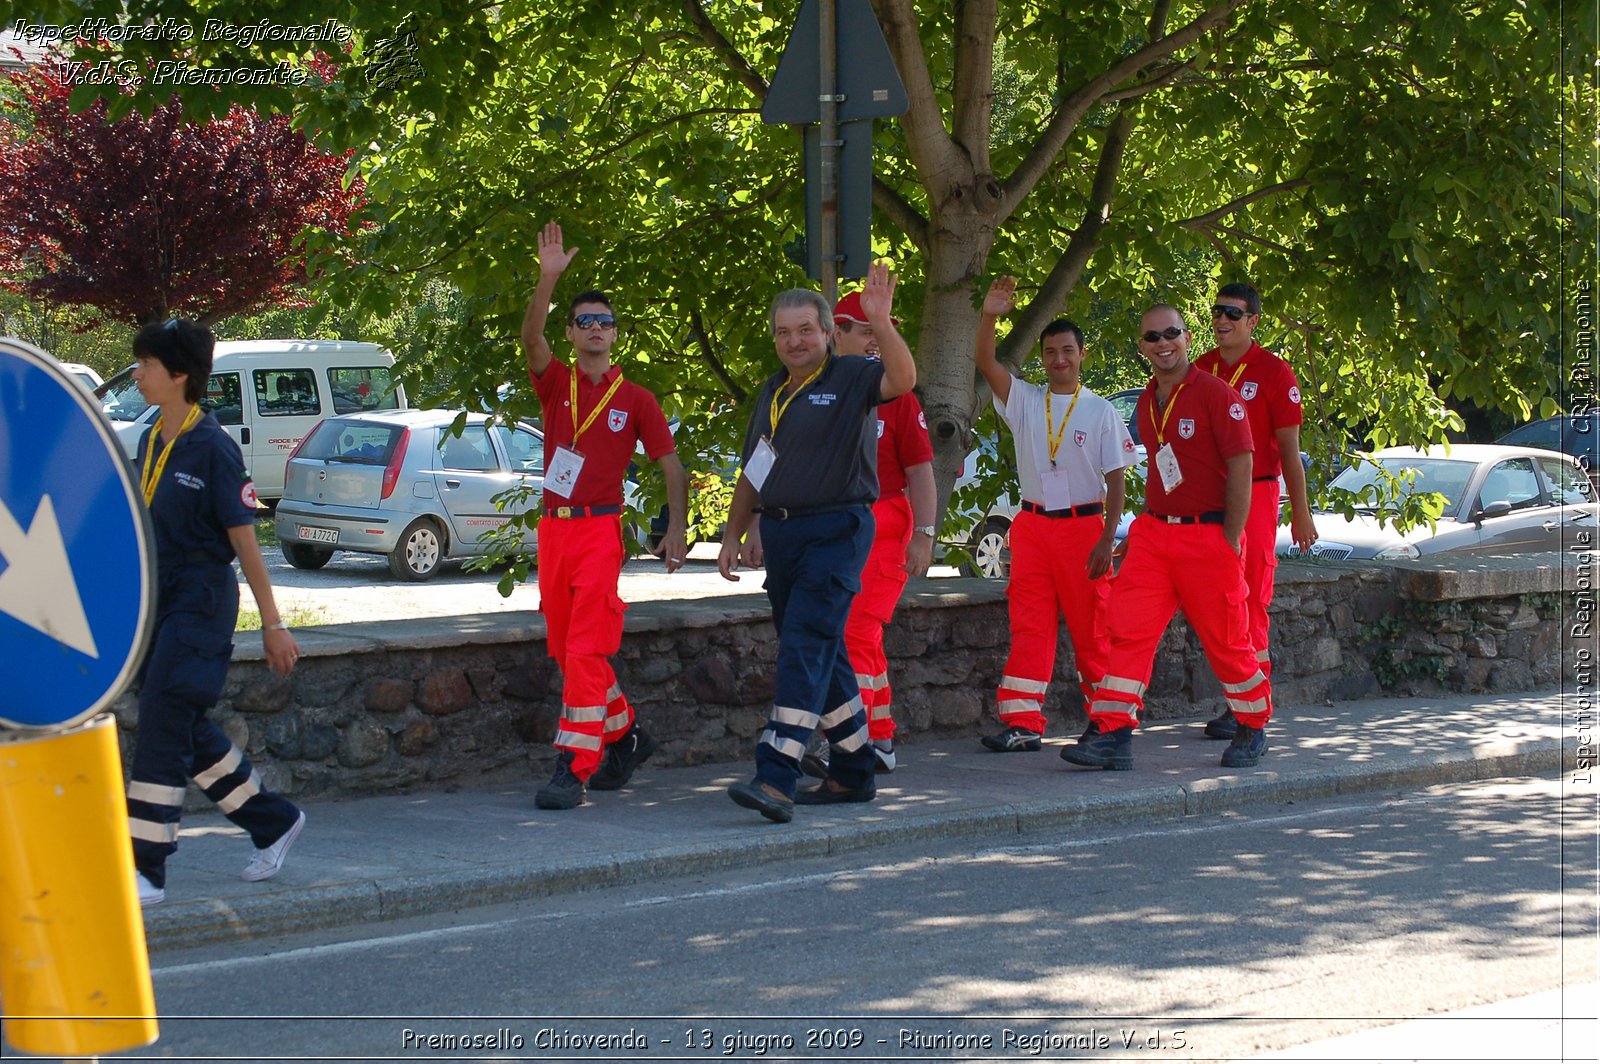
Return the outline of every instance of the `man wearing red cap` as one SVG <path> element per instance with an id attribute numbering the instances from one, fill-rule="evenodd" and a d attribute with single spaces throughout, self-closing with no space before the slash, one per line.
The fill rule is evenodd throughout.
<path id="1" fill-rule="evenodd" d="M 1270 682 L 1260 668 L 1249 636 L 1241 542 L 1251 502 L 1252 439 L 1242 400 L 1226 382 L 1190 364 L 1189 331 L 1178 309 L 1159 303 L 1142 315 L 1140 351 L 1152 366 L 1153 377 L 1137 404 L 1140 434 L 1149 452 L 1145 512 L 1133 521 L 1127 540 L 1127 550 L 1109 602 L 1110 658 L 1090 707 L 1091 727 L 1075 744 L 1063 748 L 1061 757 L 1073 764 L 1116 770 L 1132 768 L 1131 738 L 1138 721 L 1157 646 L 1173 614 L 1181 607 L 1197 637 L 1238 721 L 1234 739 L 1221 758 L 1222 767 L 1253 768 L 1267 750 L 1265 729 L 1272 712 Z"/>
<path id="2" fill-rule="evenodd" d="M 976 365 L 990 386 L 996 411 L 1012 429 L 1023 503 L 1010 530 L 1012 565 L 1007 593 L 1012 645 L 997 691 L 996 710 L 1004 729 L 981 740 L 985 748 L 998 752 L 1040 751 L 1046 722 L 1042 707 L 1055 666 L 1060 617 L 1067 623 L 1081 689 L 1087 700 L 1104 673 L 1108 653 L 1106 607 L 1111 580 L 1111 551 L 1125 496 L 1125 469 L 1138 461 L 1129 432 L 1109 401 L 1082 386 L 1083 336 L 1078 326 L 1063 318 L 1052 322 L 1040 332 L 1041 356 L 1048 380 L 1044 387 L 1016 378 L 995 359 L 996 320 L 1011 310 L 1016 280 L 1005 276 L 993 282 L 983 305 L 975 353 Z"/>
<path id="3" fill-rule="evenodd" d="M 686 555 L 687 486 L 668 425 L 654 394 L 624 378 L 609 356 L 617 335 L 614 312 L 605 293 L 590 290 L 576 296 L 568 309 L 566 335 L 575 350 L 574 366 L 557 360 L 543 335 L 553 290 L 578 249 L 565 249 L 560 225 L 548 223 L 539 237 L 540 277 L 520 331 L 530 377 L 541 402 L 545 446 L 544 513 L 538 525 L 538 578 L 549 652 L 564 673 L 562 716 L 554 742 L 559 753 L 555 776 L 534 795 L 538 808 L 568 809 L 583 803 L 587 789 L 620 789 L 655 748 L 655 742 L 634 722 L 634 710 L 622 692 L 608 658 L 619 650 L 625 605 L 618 596 L 618 578 L 626 555 L 621 520 L 624 475 L 641 441 L 648 457 L 660 464 L 668 488 L 669 522 L 661 547 L 668 573 L 678 570 Z"/>
<path id="4" fill-rule="evenodd" d="M 1292 538 L 1302 551 L 1308 551 L 1316 536 L 1308 504 L 1304 469 L 1299 460 L 1299 428 L 1303 420 L 1299 384 L 1289 363 L 1254 341 L 1253 331 L 1260 319 L 1261 295 L 1249 284 L 1232 283 L 1222 286 L 1212 308 L 1213 330 L 1217 346 L 1199 357 L 1194 365 L 1223 379 L 1242 397 L 1253 439 L 1252 502 L 1242 545 L 1251 636 L 1263 674 L 1270 676 L 1268 609 L 1273 597 L 1277 559 L 1275 551 L 1279 513 L 1278 479 L 1281 474 L 1290 498 Z M 1237 728 L 1233 710 L 1227 709 L 1206 724 L 1205 733 L 1209 738 L 1232 740 Z"/>
<path id="5" fill-rule="evenodd" d="M 878 773 L 892 772 L 896 765 L 892 696 L 883 644 L 885 625 L 890 621 L 909 576 L 925 574 L 931 562 L 934 537 L 935 485 L 931 463 L 933 454 L 924 413 L 914 392 L 879 404 L 876 415 L 879 497 L 873 508 L 875 534 L 846 623 L 845 644 L 861 692 Z M 862 307 L 859 291 L 842 297 L 833 310 L 836 355 L 878 358 L 878 341 Z M 801 760 L 806 773 L 824 779 L 827 774 L 826 743 Z"/>

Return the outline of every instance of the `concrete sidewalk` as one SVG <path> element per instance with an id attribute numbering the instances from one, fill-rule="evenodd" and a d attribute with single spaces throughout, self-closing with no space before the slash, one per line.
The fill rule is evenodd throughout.
<path id="1" fill-rule="evenodd" d="M 1269 729 L 1270 751 L 1256 770 L 1225 770 L 1218 765 L 1225 743 L 1202 739 L 1199 721 L 1157 722 L 1135 737 L 1133 772 L 1108 772 L 1071 767 L 1057 755 L 1076 735 L 1048 739 L 1042 753 L 987 753 L 974 738 L 899 746 L 900 769 L 879 779 L 879 797 L 871 804 L 797 809 L 793 824 L 776 825 L 728 800 L 725 787 L 752 776 L 752 762 L 665 769 L 646 764 L 623 792 L 591 792 L 588 804 L 572 811 L 541 811 L 532 802 L 541 778 L 516 788 L 457 790 L 305 804 L 308 824 L 277 878 L 253 885 L 238 878 L 252 851 L 245 836 L 214 811 L 187 817 L 169 872 L 166 903 L 144 911 L 149 943 L 159 949 L 396 919 L 573 891 L 837 852 L 868 850 L 922 840 L 981 836 L 986 842 L 1030 832 L 1142 822 L 1365 792 L 1562 771 L 1563 702 L 1559 691 L 1517 696 L 1384 699 L 1281 709 Z"/>

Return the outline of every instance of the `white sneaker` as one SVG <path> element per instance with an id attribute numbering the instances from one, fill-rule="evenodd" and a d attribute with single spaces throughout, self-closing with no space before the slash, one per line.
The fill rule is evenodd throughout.
<path id="1" fill-rule="evenodd" d="M 894 772 L 896 766 L 896 758 L 893 746 L 892 740 L 872 740 L 872 744 L 876 762 L 876 772 L 885 774 Z"/>
<path id="2" fill-rule="evenodd" d="M 293 824 L 279 839 L 268 847 L 256 850 L 241 876 L 243 880 L 251 882 L 264 880 L 277 874 L 282 867 L 288 850 L 306 823 L 306 816 L 302 810 Z"/>
<path id="3" fill-rule="evenodd" d="M 136 871 L 136 882 L 139 900 L 141 907 L 147 907 L 163 903 L 165 896 L 164 888 L 157 887 L 146 878 L 144 874 Z"/>

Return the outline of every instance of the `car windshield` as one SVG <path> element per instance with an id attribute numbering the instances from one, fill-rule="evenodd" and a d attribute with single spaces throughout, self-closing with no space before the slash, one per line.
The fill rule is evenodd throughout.
<path id="1" fill-rule="evenodd" d="M 116 376 L 107 384 L 101 401 L 103 411 L 110 420 L 131 422 L 137 420 L 148 408 L 149 404 L 145 402 L 132 377 L 132 370 L 129 368 Z"/>
<path id="2" fill-rule="evenodd" d="M 1372 509 L 1373 498 L 1360 499 L 1362 491 L 1376 485 L 1379 493 L 1383 491 L 1381 484 L 1384 476 L 1402 478 L 1413 472 L 1415 477 L 1410 486 L 1411 491 L 1418 494 L 1439 493 L 1446 498 L 1445 512 L 1453 511 L 1458 505 L 1476 467 L 1475 463 L 1468 461 L 1430 458 L 1392 457 L 1363 462 L 1345 469 L 1330 485 L 1329 492 L 1345 491 L 1356 497 L 1352 503 L 1359 509 Z"/>
<path id="3" fill-rule="evenodd" d="M 402 427 L 378 423 L 330 418 L 319 424 L 298 451 L 296 458 L 382 466 L 387 464 L 397 442 L 405 431 Z"/>

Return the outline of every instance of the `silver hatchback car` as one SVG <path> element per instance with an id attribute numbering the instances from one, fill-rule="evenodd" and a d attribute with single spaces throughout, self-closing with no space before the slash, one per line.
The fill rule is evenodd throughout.
<path id="1" fill-rule="evenodd" d="M 287 562 L 300 569 L 321 569 L 336 550 L 387 555 L 390 570 L 399 578 L 421 581 L 433 577 L 444 560 L 485 554 L 484 535 L 504 525 L 517 511 L 499 511 L 492 500 L 505 490 L 527 485 L 529 507 L 538 504 L 544 469 L 543 433 L 531 423 L 490 424 L 488 415 L 469 412 L 459 438 L 448 431 L 462 412 L 453 410 L 392 410 L 328 417 L 318 424 L 287 461 L 284 492 L 273 522 Z M 537 549 L 531 527 L 522 542 L 530 555 Z"/>

